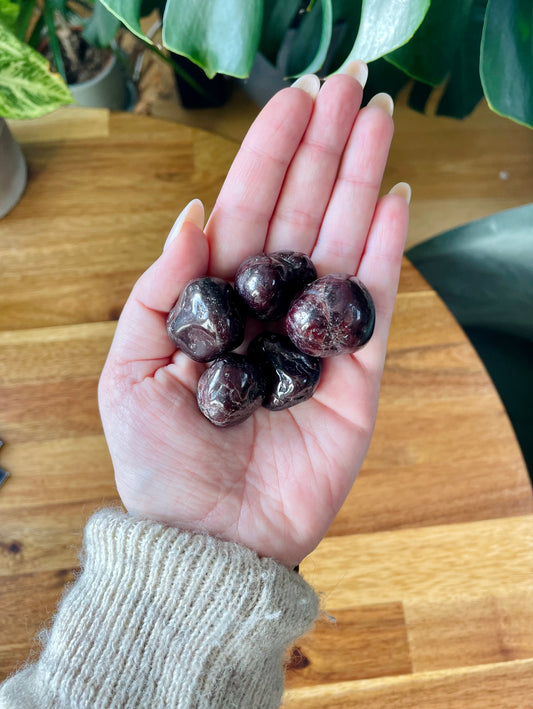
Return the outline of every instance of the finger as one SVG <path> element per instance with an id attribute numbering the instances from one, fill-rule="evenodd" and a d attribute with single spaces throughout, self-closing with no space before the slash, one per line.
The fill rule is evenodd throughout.
<path id="1" fill-rule="evenodd" d="M 166 321 L 168 313 L 179 296 L 185 284 L 190 280 L 205 275 L 208 263 L 208 244 L 205 236 L 199 225 L 185 220 L 179 232 L 163 253 L 140 278 L 135 285 L 125 305 L 119 320 L 109 357 L 111 361 L 123 368 L 127 367 L 129 376 L 137 382 L 153 374 L 156 369 L 169 363 L 176 349 L 167 334 Z"/>
<path id="2" fill-rule="evenodd" d="M 354 355 L 368 371 L 380 378 L 384 363 L 389 331 L 398 285 L 405 242 L 407 236 L 411 190 L 407 183 L 400 183 L 392 189 L 390 193 L 379 200 L 366 245 L 357 274 L 368 288 L 373 298 L 376 312 L 376 321 L 374 333 L 368 344 Z"/>
<path id="3" fill-rule="evenodd" d="M 335 181 L 341 157 L 361 102 L 363 86 L 352 76 L 339 74 L 329 78 L 319 92 L 312 116 L 302 141 L 289 167 L 280 197 L 270 224 L 265 251 L 270 252 L 285 248 L 310 253 L 316 239 Z M 367 67 L 361 62 L 355 62 L 356 67 Z"/>
<path id="4" fill-rule="evenodd" d="M 408 203 L 410 196 L 410 187 L 405 183 L 400 183 L 386 196 L 378 202 L 366 246 L 357 275 L 369 287 L 376 309 L 376 324 L 374 334 L 367 345 L 352 355 L 327 358 L 323 360 L 323 370 L 320 384 L 314 396 L 317 401 L 356 426 L 360 433 L 369 435 L 373 426 L 377 410 L 379 383 L 385 358 L 387 340 L 398 283 L 408 223 Z"/>
<path id="5" fill-rule="evenodd" d="M 267 231 L 288 167 L 305 131 L 313 109 L 313 98 L 318 92 L 321 83 L 315 75 L 298 80 L 303 89 L 291 87 L 278 92 L 261 112 L 249 131 L 231 167 L 218 198 L 206 229 L 211 248 L 210 273 L 225 278 L 232 278 L 240 263 L 249 256 L 261 252 L 264 248 Z"/>
<path id="6" fill-rule="evenodd" d="M 320 275 L 335 272 L 354 272 L 359 262 L 374 211 L 393 134 L 392 99 L 386 94 L 378 94 L 357 116 L 341 165 L 335 186 L 311 257 Z"/>

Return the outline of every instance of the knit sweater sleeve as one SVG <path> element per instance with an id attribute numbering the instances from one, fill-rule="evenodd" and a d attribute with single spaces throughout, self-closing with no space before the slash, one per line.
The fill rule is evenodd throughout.
<path id="1" fill-rule="evenodd" d="M 108 509 L 96 513 L 86 525 L 81 575 L 64 595 L 38 661 L 9 678 L 0 687 L 0 709 L 53 709 L 208 708 L 226 707 L 264 709 L 279 706 L 283 687 L 282 658 L 290 642 L 310 628 L 318 614 L 318 599 L 309 585 L 296 573 L 237 544 L 135 518 L 120 511 Z"/>

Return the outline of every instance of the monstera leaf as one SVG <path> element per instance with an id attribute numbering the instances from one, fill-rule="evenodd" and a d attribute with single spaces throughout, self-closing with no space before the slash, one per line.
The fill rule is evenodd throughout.
<path id="1" fill-rule="evenodd" d="M 332 34 L 333 17 L 331 0 L 322 0 L 316 3 L 303 17 L 298 32 L 295 37 L 288 60 L 287 73 L 293 77 L 311 73 L 316 73 L 324 64 L 330 43 Z M 302 59 L 305 64 L 305 68 L 302 67 Z"/>
<path id="2" fill-rule="evenodd" d="M 370 62 L 387 54 L 406 43 L 413 35 L 423 20 L 430 5 L 430 0 L 364 0 L 362 7 L 359 29 L 355 42 L 343 66 L 352 60 L 359 59 Z"/>
<path id="3" fill-rule="evenodd" d="M 242 78 L 249 76 L 257 51 L 291 76 L 320 71 L 322 76 L 342 70 L 355 58 L 374 63 L 370 70 L 370 83 L 374 72 L 383 81 L 381 89 L 398 90 L 409 80 L 416 80 L 410 92 L 409 105 L 423 111 L 435 85 L 444 87 L 436 113 L 458 117 L 469 115 L 484 93 L 492 110 L 527 125 L 533 125 L 533 17 L 530 0 L 125 0 L 124 0 L 99 0 L 134 33 L 150 44 L 141 28 L 140 19 L 157 6 L 163 13 L 163 47 L 192 60 L 210 77 L 220 73 Z M 280 56 L 287 62 L 282 67 Z"/>
<path id="4" fill-rule="evenodd" d="M 489 0 L 481 45 L 481 79 L 486 97 L 490 106 L 495 112 L 527 125 L 533 125 L 533 12 L 531 0 Z"/>
<path id="5" fill-rule="evenodd" d="M 248 76 L 259 46 L 263 11 L 263 0 L 167 0 L 163 16 L 163 43 L 166 48 L 175 53 L 186 57 L 203 69 L 208 77 L 213 77 L 217 72 L 241 78 Z M 141 30 L 140 23 L 142 0 L 102 0 L 103 4 L 114 14 L 134 33 L 144 40 L 149 41 Z"/>
<path id="6" fill-rule="evenodd" d="M 59 107 L 73 102 L 73 97 L 59 75 L 51 73 L 47 60 L 37 52 L 22 42 L 0 21 L 0 116 L 7 118 L 21 119 L 38 117 Z"/>
<path id="7" fill-rule="evenodd" d="M 263 8 L 263 0 L 169 0 L 166 5 L 163 20 L 163 43 L 169 50 L 186 57 L 201 67 L 210 78 L 219 73 L 242 78 L 248 76 L 259 46 Z"/>
<path id="8" fill-rule="evenodd" d="M 151 41 L 142 30 L 140 24 L 140 19 L 142 15 L 142 0 L 102 0 L 102 4 L 126 26 L 131 32 L 145 41 L 150 43 Z"/>
<path id="9" fill-rule="evenodd" d="M 83 35 L 86 40 L 94 46 L 101 47 L 107 47 L 114 38 L 120 25 L 120 20 L 107 9 L 99 0 L 95 0 L 92 14 L 84 29 Z"/>

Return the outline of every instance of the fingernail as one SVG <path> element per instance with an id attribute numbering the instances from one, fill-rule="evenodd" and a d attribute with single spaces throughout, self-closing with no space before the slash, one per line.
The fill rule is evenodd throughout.
<path id="1" fill-rule="evenodd" d="M 367 64 L 360 60 L 355 60 L 348 63 L 340 72 L 340 73 L 349 75 L 356 79 L 363 88 L 364 88 L 368 78 L 368 68 Z"/>
<path id="2" fill-rule="evenodd" d="M 179 215 L 170 231 L 170 232 L 165 243 L 163 251 L 167 249 L 171 242 L 177 237 L 185 222 L 191 222 L 203 230 L 205 218 L 203 203 L 198 199 L 194 199 L 190 201 Z"/>
<path id="3" fill-rule="evenodd" d="M 399 182 L 390 190 L 389 194 L 394 194 L 399 196 L 403 198 L 409 206 L 411 200 L 412 190 L 409 184 L 405 182 Z"/>
<path id="4" fill-rule="evenodd" d="M 310 95 L 314 100 L 318 94 L 320 89 L 320 79 L 316 75 L 312 74 L 308 74 L 298 78 L 292 85 L 293 88 L 298 88 L 304 91 Z"/>
<path id="5" fill-rule="evenodd" d="M 384 110 L 392 117 L 394 109 L 394 104 L 393 100 L 389 94 L 385 93 L 378 93 L 368 102 L 368 106 L 376 106 Z"/>

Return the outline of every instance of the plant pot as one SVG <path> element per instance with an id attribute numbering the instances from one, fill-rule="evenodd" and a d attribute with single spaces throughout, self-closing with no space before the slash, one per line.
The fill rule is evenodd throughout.
<path id="1" fill-rule="evenodd" d="M 93 78 L 81 83 L 69 84 L 68 87 L 78 105 L 89 107 L 97 107 L 108 108 L 112 110 L 125 110 L 131 102 L 131 90 L 128 86 L 125 74 L 115 55 L 111 55 L 103 70 Z"/>
<path id="2" fill-rule="evenodd" d="M 22 152 L 18 144 L 13 137 L 5 120 L 0 117 L 0 218 L 7 214 L 16 204 L 22 195 L 26 185 L 27 179 L 27 166 Z"/>

